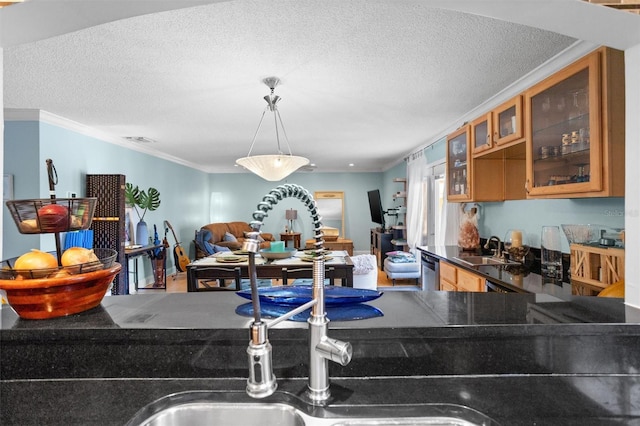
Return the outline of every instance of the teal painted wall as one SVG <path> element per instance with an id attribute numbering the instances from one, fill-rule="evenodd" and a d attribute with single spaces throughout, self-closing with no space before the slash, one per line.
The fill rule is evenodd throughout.
<path id="1" fill-rule="evenodd" d="M 14 193 L 14 199 L 40 198 L 39 187 L 39 179 L 45 165 L 39 163 L 40 150 L 39 137 L 39 123 L 35 121 L 26 121 L 22 122 L 5 122 L 4 137 L 4 173 L 13 175 Z M 3 254 L 6 259 L 15 257 L 32 249 L 40 247 L 40 239 L 39 235 L 20 234 L 16 225 L 6 205 L 3 203 L 4 210 L 2 231 Z"/>
<path id="2" fill-rule="evenodd" d="M 433 143 L 424 149 L 423 153 L 425 157 L 426 164 L 431 164 L 439 162 L 444 161 L 446 154 L 446 137 L 444 137 Z"/>
<path id="3" fill-rule="evenodd" d="M 344 191 L 345 225 L 345 237 L 354 241 L 354 251 L 369 252 L 369 229 L 376 226 L 370 219 L 367 194 L 368 190 L 384 188 L 383 173 L 332 173 L 296 172 L 281 182 L 268 182 L 252 174 L 210 174 L 211 192 L 216 194 L 220 201 L 212 213 L 211 222 L 223 222 L 237 220 L 250 222 L 258 204 L 269 191 L 284 183 L 295 184 L 301 186 L 312 194 L 317 191 Z M 283 232 L 288 222 L 285 218 L 285 210 L 292 208 L 298 211 L 298 219 L 294 224 L 294 231 L 301 232 L 303 240 L 313 238 L 311 219 L 303 204 L 295 198 L 286 198 L 274 206 L 265 219 L 262 231 L 272 233 L 278 238 L 279 233 Z"/>
<path id="4" fill-rule="evenodd" d="M 394 182 L 394 179 L 399 178 L 406 178 L 406 161 L 401 161 L 396 165 L 383 173 L 383 188 L 381 188 L 381 195 L 384 209 L 386 210 L 390 208 L 399 206 L 399 202 L 393 200 L 393 194 L 403 190 L 403 185 L 400 183 Z"/>
<path id="5" fill-rule="evenodd" d="M 540 237 L 542 226 L 550 225 L 559 226 L 563 224 L 593 224 L 602 225 L 614 228 L 624 228 L 624 198 L 595 198 L 591 199 L 531 200 L 511 201 L 500 203 L 481 203 L 479 222 L 479 231 L 481 236 L 486 237 L 496 235 L 502 240 L 509 229 L 519 228 L 523 230 L 526 239 L 532 247 L 540 247 Z M 563 253 L 570 253 L 568 241 L 562 236 Z"/>

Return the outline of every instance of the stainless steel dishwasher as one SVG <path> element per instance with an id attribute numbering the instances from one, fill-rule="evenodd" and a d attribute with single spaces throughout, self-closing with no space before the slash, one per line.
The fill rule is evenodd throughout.
<path id="1" fill-rule="evenodd" d="M 429 253 L 422 252 L 421 257 L 421 276 L 422 290 L 433 291 L 439 290 L 439 258 L 428 254 Z"/>

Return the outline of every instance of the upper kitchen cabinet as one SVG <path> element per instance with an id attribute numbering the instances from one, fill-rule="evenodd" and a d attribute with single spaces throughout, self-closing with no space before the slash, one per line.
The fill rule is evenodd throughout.
<path id="1" fill-rule="evenodd" d="M 523 138 L 524 133 L 523 130 L 522 97 L 523 96 L 519 95 L 499 106 L 493 110 L 493 142 L 498 146 L 505 145 Z"/>
<path id="2" fill-rule="evenodd" d="M 486 151 L 488 154 L 481 157 L 471 156 L 471 148 L 472 132 L 480 128 L 471 124 L 467 124 L 447 137 L 447 199 L 451 202 L 486 201 L 500 201 L 505 199 L 505 188 L 504 175 L 505 171 L 503 153 Z"/>
<path id="3" fill-rule="evenodd" d="M 447 199 L 450 201 L 471 201 L 471 190 L 469 184 L 469 180 L 472 172 L 471 167 L 470 132 L 470 125 L 465 125 L 447 137 L 446 157 L 447 173 Z"/>
<path id="4" fill-rule="evenodd" d="M 504 146 L 523 141 L 524 132 L 523 130 L 522 95 L 519 95 L 497 107 L 493 110 L 471 122 L 471 144 L 474 157 L 491 150 L 497 150 Z"/>
<path id="5" fill-rule="evenodd" d="M 624 61 L 623 52 L 607 48 L 600 48 L 529 89 L 525 94 L 527 159 L 526 166 L 526 189 L 528 198 L 566 198 L 624 196 L 625 143 L 624 94 Z"/>
<path id="6" fill-rule="evenodd" d="M 493 148 L 492 127 L 492 113 L 490 112 L 469 123 L 471 126 L 471 143 L 473 156 Z"/>

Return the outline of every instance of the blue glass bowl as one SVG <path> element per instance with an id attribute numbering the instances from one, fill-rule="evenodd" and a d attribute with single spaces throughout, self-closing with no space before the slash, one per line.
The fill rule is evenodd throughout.
<path id="1" fill-rule="evenodd" d="M 383 313 L 377 308 L 369 305 L 357 303 L 358 304 L 326 307 L 326 313 L 328 318 L 332 321 L 349 321 L 373 318 L 378 317 L 382 317 Z M 261 316 L 265 318 L 276 318 L 290 311 L 292 306 L 269 304 L 261 304 Z M 235 312 L 239 315 L 253 317 L 253 308 L 252 303 L 246 303 L 237 307 Z M 309 317 L 311 308 L 291 317 L 290 320 L 296 322 L 306 322 Z"/>
<path id="2" fill-rule="evenodd" d="M 261 304 L 266 304 L 282 306 L 299 306 L 312 300 L 312 286 L 277 286 L 273 287 L 264 287 L 258 289 L 259 297 Z M 367 302 L 379 298 L 383 293 L 377 290 L 359 289 L 347 287 L 325 286 L 324 290 L 325 296 L 325 307 L 350 305 Z M 236 292 L 236 294 L 246 299 L 251 300 L 251 291 L 248 289 Z"/>

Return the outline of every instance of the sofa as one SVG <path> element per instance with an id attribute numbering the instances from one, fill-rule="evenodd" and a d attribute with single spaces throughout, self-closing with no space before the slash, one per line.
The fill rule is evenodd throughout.
<path id="1" fill-rule="evenodd" d="M 204 233 L 208 238 L 208 243 L 217 251 L 226 249 L 233 250 L 237 250 L 242 248 L 243 241 L 245 240 L 245 233 L 253 231 L 248 222 L 236 222 L 212 223 L 202 227 L 201 230 L 196 232 L 196 258 L 198 259 L 206 256 L 210 254 L 204 250 L 198 243 L 198 233 L 203 234 L 203 231 L 207 231 L 211 234 Z M 272 234 L 268 233 L 261 233 L 260 236 L 263 240 L 260 244 L 260 248 L 269 248 L 271 242 L 275 240 Z"/>

